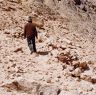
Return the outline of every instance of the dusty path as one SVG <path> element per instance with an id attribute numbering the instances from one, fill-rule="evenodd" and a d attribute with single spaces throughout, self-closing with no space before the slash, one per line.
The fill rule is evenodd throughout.
<path id="1" fill-rule="evenodd" d="M 96 48 L 95 29 L 95 20 L 94 23 L 86 17 L 86 13 L 83 14 L 82 12 L 79 14 L 76 13 L 75 10 L 70 10 L 70 7 L 67 11 L 65 6 L 64 9 L 60 9 L 61 11 L 64 10 L 64 14 L 60 14 L 53 12 L 53 8 L 52 10 L 47 6 L 41 4 L 43 3 L 34 3 L 32 6 L 30 3 L 30 9 L 29 6 L 28 8 L 26 3 L 13 2 L 5 1 L 4 2 L 1 0 L 0 3 L 1 10 L 0 18 L 1 22 L 0 23 L 1 26 L 0 31 L 0 95 L 96 95 Z M 41 18 L 44 19 L 44 26 L 42 29 L 38 29 L 39 37 L 39 41 L 36 42 L 37 46 L 38 54 L 36 55 L 34 54 L 30 55 L 30 52 L 27 46 L 27 44 L 26 39 L 23 39 L 22 36 L 23 31 L 23 27 L 26 21 L 25 19 L 27 15 L 27 14 L 34 15 L 39 15 L 41 16 L 37 18 Z M 42 5 L 43 7 L 41 10 L 37 11 Z M 32 12 L 31 12 L 31 6 L 34 10 L 33 14 Z M 70 12 L 71 13 L 74 12 L 71 16 Z M 73 17 L 75 13 L 76 17 Z M 93 15 L 92 19 L 95 18 Z M 86 23 L 83 21 L 86 20 Z M 29 4 L 29 0 L 27 3 Z M 23 5 L 26 4 L 26 6 Z M 4 18 L 1 17 L 4 16 Z M 68 13 L 66 12 L 69 11 Z"/>

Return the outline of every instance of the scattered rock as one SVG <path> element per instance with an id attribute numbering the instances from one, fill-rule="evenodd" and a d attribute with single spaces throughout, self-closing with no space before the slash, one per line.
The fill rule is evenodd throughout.
<path id="1" fill-rule="evenodd" d="M 17 64 L 12 64 L 11 68 L 12 67 L 14 67 L 15 69 L 16 65 Z"/>
<path id="2" fill-rule="evenodd" d="M 89 68 L 89 67 L 87 62 L 73 62 L 73 64 L 72 64 L 74 67 L 74 69 L 79 68 L 77 67 L 81 68 L 82 71 L 88 70 Z"/>
<path id="3" fill-rule="evenodd" d="M 51 83 L 51 79 L 49 79 L 48 78 L 47 83 Z"/>
<path id="4" fill-rule="evenodd" d="M 62 90 L 59 95 L 78 95 L 67 91 Z"/>
<path id="5" fill-rule="evenodd" d="M 43 39 L 40 37 L 39 36 L 38 42 L 41 43 L 43 42 Z"/>
<path id="6" fill-rule="evenodd" d="M 93 84 L 96 84 L 96 78 L 92 78 L 91 80 Z"/>
<path id="7" fill-rule="evenodd" d="M 62 65 L 62 70 L 63 70 L 67 68 L 66 65 Z"/>
<path id="8" fill-rule="evenodd" d="M 17 4 L 21 3 L 21 0 L 7 0 L 14 3 L 19 3 Z"/>
<path id="9" fill-rule="evenodd" d="M 36 94 L 41 95 L 58 95 L 60 93 L 60 89 L 56 86 L 49 85 L 41 84 L 37 82 L 31 82 L 24 79 L 19 79 L 21 80 L 15 80 L 8 83 L 5 83 L 0 86 L 9 90 L 25 91 L 26 93 L 31 94 L 38 95 Z"/>
<path id="10" fill-rule="evenodd" d="M 58 48 L 57 45 L 51 44 L 49 44 L 48 47 L 50 47 L 51 45 L 52 49 L 57 49 Z"/>
<path id="11" fill-rule="evenodd" d="M 73 0 L 75 1 L 75 5 L 81 5 L 81 0 Z"/>
<path id="12" fill-rule="evenodd" d="M 10 32 L 9 31 L 5 31 L 4 34 L 10 34 Z"/>
<path id="13" fill-rule="evenodd" d="M 12 37 L 17 38 L 23 38 L 23 36 L 24 34 L 20 32 L 16 32 L 12 34 Z"/>
<path id="14" fill-rule="evenodd" d="M 72 45 L 72 42 L 69 40 L 65 38 L 63 38 L 63 42 L 64 41 L 69 44 Z"/>
<path id="15" fill-rule="evenodd" d="M 75 91 L 77 95 L 95 95 L 96 93 L 96 85 L 95 87 L 96 81 L 96 77 L 95 79 L 96 71 L 95 59 L 96 53 L 96 44 L 95 46 L 96 40 L 95 38 L 96 34 L 96 21 L 95 23 L 96 17 L 96 1 L 94 0 L 0 0 L 0 13 L 1 11 L 0 18 L 0 61 L 0 81 L 1 79 L 0 85 L 2 85 L 0 88 L 0 95 L 7 95 L 11 95 L 11 93 L 15 95 L 75 95 Z M 37 45 L 38 55 L 33 54 L 29 56 L 29 52 L 25 40 L 22 39 L 24 35 L 23 34 L 23 29 L 26 22 L 25 18 L 27 14 L 33 17 L 33 23 L 37 26 L 38 34 L 39 38 L 40 36 L 39 43 L 37 40 Z M 19 78 L 22 77 L 26 78 L 26 80 L 14 80 L 14 78 Z M 8 81 L 11 80 L 13 81 L 7 83 L 4 81 Z M 92 60 L 92 62 L 86 62 L 90 60 Z M 79 60 L 83 60 L 84 59 L 83 63 Z M 60 89 L 61 88 L 65 91 L 61 91 Z M 2 94 L 3 92 L 7 92 L 3 94 Z M 46 79 L 46 77 L 48 78 L 50 79 Z M 14 49 L 12 48 L 17 47 Z M 24 48 L 24 53 L 23 51 Z"/>
<path id="16" fill-rule="evenodd" d="M 18 52 L 22 52 L 23 53 L 22 47 L 19 48 L 17 48 L 17 49 L 13 51 L 17 53 Z"/>
<path id="17" fill-rule="evenodd" d="M 76 77 L 80 77 L 80 76 L 82 72 L 80 68 L 76 68 L 72 73 L 72 76 Z"/>
<path id="18" fill-rule="evenodd" d="M 83 62 L 79 64 L 79 67 L 84 70 L 89 69 L 88 64 L 87 66 L 87 62 Z"/>
<path id="19" fill-rule="evenodd" d="M 41 86 L 39 90 L 39 95 L 59 95 L 59 93 L 57 93 L 61 90 L 56 86 Z"/>
<path id="20" fill-rule="evenodd" d="M 77 61 L 76 60 L 70 53 L 70 52 L 65 53 L 67 54 L 61 53 L 57 56 L 58 60 L 64 63 L 71 65 L 73 61 Z"/>

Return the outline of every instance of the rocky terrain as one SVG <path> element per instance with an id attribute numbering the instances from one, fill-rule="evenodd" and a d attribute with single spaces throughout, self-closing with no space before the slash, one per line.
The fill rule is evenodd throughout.
<path id="1" fill-rule="evenodd" d="M 0 0 L 0 56 L 0 95 L 96 95 L 96 39 L 96 0 Z M 32 16 L 34 19 L 34 23 L 36 23 L 38 32 L 39 39 L 36 40 L 36 43 L 38 54 L 34 54 L 30 55 L 29 49 L 27 45 L 26 39 L 23 38 L 23 30 L 24 26 L 27 21 L 27 16 Z"/>

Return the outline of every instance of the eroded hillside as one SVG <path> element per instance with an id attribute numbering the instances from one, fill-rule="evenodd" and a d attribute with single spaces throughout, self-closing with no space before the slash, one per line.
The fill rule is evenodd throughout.
<path id="1" fill-rule="evenodd" d="M 0 95 L 96 95 L 96 39 L 96 1 L 94 0 L 0 0 L 0 56 Z M 36 55 L 30 55 L 30 53 L 29 49 L 27 45 L 26 39 L 23 38 L 23 28 L 27 20 L 27 16 L 31 16 L 39 20 L 44 22 L 44 26 L 42 27 L 37 27 L 39 38 L 36 42 L 38 54 Z"/>

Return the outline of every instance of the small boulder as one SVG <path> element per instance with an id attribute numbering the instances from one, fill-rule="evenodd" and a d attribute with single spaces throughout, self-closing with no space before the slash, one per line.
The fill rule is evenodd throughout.
<path id="1" fill-rule="evenodd" d="M 22 47 L 19 47 L 21 48 L 16 48 L 18 49 L 14 50 L 15 53 L 20 52 L 24 53 L 23 52 Z"/>
<path id="2" fill-rule="evenodd" d="M 39 90 L 39 94 L 37 95 L 59 95 L 60 91 L 60 90 L 57 86 L 53 86 L 49 85 L 51 86 L 46 85 L 45 86 L 41 86 Z"/>
<path id="3" fill-rule="evenodd" d="M 88 64 L 87 66 L 87 62 L 83 62 L 79 64 L 79 67 L 84 70 L 89 69 Z"/>
<path id="4" fill-rule="evenodd" d="M 76 77 L 80 77 L 80 76 L 82 72 L 80 68 L 76 68 L 72 73 L 72 76 Z"/>

